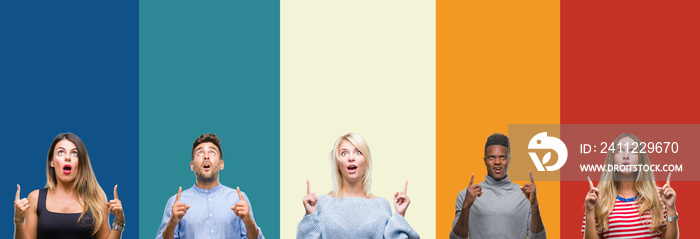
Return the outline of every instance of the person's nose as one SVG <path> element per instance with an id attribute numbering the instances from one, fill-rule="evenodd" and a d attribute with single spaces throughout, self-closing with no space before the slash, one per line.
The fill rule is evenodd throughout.
<path id="1" fill-rule="evenodd" d="M 64 161 L 69 162 L 71 161 L 71 156 L 72 158 L 71 153 L 69 153 L 65 155 L 67 156 L 64 157 Z"/>
<path id="2" fill-rule="evenodd" d="M 351 153 L 348 158 L 349 162 L 354 162 L 355 160 L 355 154 L 353 154 Z"/>

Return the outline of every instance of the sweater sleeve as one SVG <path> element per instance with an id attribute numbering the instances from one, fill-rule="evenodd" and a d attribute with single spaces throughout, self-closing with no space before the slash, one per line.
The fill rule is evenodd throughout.
<path id="1" fill-rule="evenodd" d="M 455 231 L 451 231 L 450 234 L 449 238 L 452 239 L 466 239 L 469 237 L 465 238 L 459 237 L 458 235 L 453 232 Z"/>
<path id="2" fill-rule="evenodd" d="M 297 234 L 296 238 L 301 239 L 315 239 L 322 238 L 323 226 L 320 222 L 319 217 L 319 210 L 317 210 L 312 213 L 304 216 L 302 220 L 298 225 L 297 230 Z"/>
<path id="3" fill-rule="evenodd" d="M 393 213 L 395 214 L 389 219 L 385 228 L 384 234 L 384 238 L 389 239 L 419 239 L 420 237 L 416 231 L 411 227 L 404 217 L 397 213 Z"/>
<path id="4" fill-rule="evenodd" d="M 543 229 L 543 230 L 537 233 L 528 232 L 528 238 L 531 239 L 546 239 L 547 237 L 546 233 L 546 229 Z"/>
<path id="5" fill-rule="evenodd" d="M 464 203 L 464 201 L 466 194 L 466 189 L 461 191 L 458 193 L 455 205 L 455 217 L 453 220 L 453 224 L 451 229 L 449 238 L 452 239 L 467 239 L 462 237 L 461 237 L 454 233 L 454 229 L 460 216 L 462 212 L 462 208 Z M 463 212 L 466 213 L 470 213 L 468 212 Z"/>

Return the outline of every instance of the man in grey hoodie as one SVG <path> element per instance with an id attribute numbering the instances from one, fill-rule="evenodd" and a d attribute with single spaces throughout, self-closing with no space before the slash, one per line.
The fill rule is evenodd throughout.
<path id="1" fill-rule="evenodd" d="M 530 183 L 520 186 L 514 183 L 508 178 L 507 173 L 510 160 L 510 144 L 508 136 L 500 133 L 494 133 L 488 137 L 485 147 L 484 160 L 488 174 L 483 182 L 473 185 L 474 173 L 468 186 L 458 194 L 455 207 L 456 211 L 450 236 L 451 239 L 470 238 L 474 239 L 485 238 L 522 238 L 539 239 L 546 238 L 546 232 L 542 223 L 536 193 L 536 187 L 530 171 Z"/>

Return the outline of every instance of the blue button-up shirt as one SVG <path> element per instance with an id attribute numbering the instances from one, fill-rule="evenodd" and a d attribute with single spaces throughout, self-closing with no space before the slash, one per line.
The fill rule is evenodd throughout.
<path id="1" fill-rule="evenodd" d="M 236 190 L 220 184 L 217 186 L 208 190 L 199 188 L 196 185 L 186 190 L 182 191 L 180 201 L 190 206 L 185 215 L 179 222 L 175 229 L 174 238 L 193 239 L 197 239 L 240 238 L 247 239 L 245 223 L 230 209 L 240 200 Z M 172 211 L 172 207 L 175 201 L 176 195 L 173 195 L 168 201 L 165 208 L 163 218 L 156 237 L 158 239 L 162 239 L 164 230 L 171 216 Z M 243 196 L 250 207 L 250 215 L 254 220 L 252 206 L 244 192 Z M 263 239 L 264 237 L 259 227 L 258 228 L 259 234 L 257 239 Z"/>

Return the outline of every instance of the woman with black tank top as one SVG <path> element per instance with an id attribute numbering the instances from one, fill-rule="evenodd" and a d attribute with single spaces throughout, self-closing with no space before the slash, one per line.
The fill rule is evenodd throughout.
<path id="1" fill-rule="evenodd" d="M 120 239 L 125 223 L 123 210 L 117 194 L 117 186 L 114 187 L 114 195 L 115 199 L 108 202 L 104 192 L 97 182 L 91 166 L 85 146 L 79 137 L 71 133 L 64 133 L 58 135 L 54 140 L 49 150 L 47 164 L 47 179 L 46 188 L 35 190 L 29 194 L 28 198 L 20 199 L 20 188 L 18 184 L 15 202 L 15 239 L 25 239 L 63 238 L 80 239 L 84 238 L 115 239 Z M 109 225 L 109 213 L 115 214 L 112 230 Z"/>

